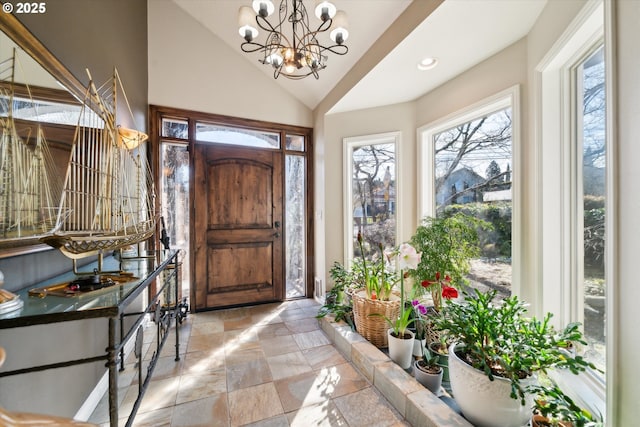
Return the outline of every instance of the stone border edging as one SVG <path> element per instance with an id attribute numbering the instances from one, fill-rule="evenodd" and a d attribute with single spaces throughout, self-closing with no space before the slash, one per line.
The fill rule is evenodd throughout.
<path id="1" fill-rule="evenodd" d="M 349 327 L 345 322 L 335 322 L 331 316 L 326 316 L 318 320 L 322 329 L 341 354 L 359 370 L 361 374 L 371 382 L 376 388 L 413 427 L 474 427 L 439 398 L 416 381 L 414 377 L 409 374 L 398 365 L 390 360 L 388 356 Z"/>

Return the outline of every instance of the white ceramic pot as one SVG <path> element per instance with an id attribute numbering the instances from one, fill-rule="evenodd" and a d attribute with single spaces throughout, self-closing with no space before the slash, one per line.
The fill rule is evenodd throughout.
<path id="1" fill-rule="evenodd" d="M 392 334 L 393 329 L 389 329 L 387 333 L 388 335 L 388 349 L 390 358 L 397 364 L 404 369 L 408 369 L 411 368 L 413 357 L 413 353 L 414 333 L 408 330 L 406 332 L 411 335 L 411 339 L 406 339 L 394 337 Z"/>
<path id="2" fill-rule="evenodd" d="M 418 357 L 422 357 L 423 353 L 423 350 L 426 343 L 426 339 L 419 340 L 414 338 L 413 352 L 412 355 Z"/>
<path id="3" fill-rule="evenodd" d="M 533 395 L 526 396 L 525 405 L 521 405 L 520 399 L 514 399 L 510 397 L 511 385 L 509 380 L 497 377 L 492 381 L 481 371 L 477 370 L 460 359 L 455 353 L 454 349 L 457 344 L 452 344 L 449 349 L 449 371 L 451 390 L 454 398 L 465 418 L 477 427 L 522 427 L 531 419 L 533 404 Z M 524 387 L 534 379 L 520 380 Z"/>

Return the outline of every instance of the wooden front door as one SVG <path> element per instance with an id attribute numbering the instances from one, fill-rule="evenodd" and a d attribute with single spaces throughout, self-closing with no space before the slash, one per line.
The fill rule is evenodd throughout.
<path id="1" fill-rule="evenodd" d="M 282 155 L 281 151 L 210 144 L 195 144 L 194 163 L 194 203 L 195 213 L 193 235 L 195 306 L 197 310 L 282 300 L 284 294 L 282 220 Z"/>

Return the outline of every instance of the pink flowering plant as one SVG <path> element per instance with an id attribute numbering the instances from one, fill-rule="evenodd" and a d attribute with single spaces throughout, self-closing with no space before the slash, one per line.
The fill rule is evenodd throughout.
<path id="1" fill-rule="evenodd" d="M 410 270 L 415 269 L 419 263 L 421 258 L 421 254 L 417 252 L 413 246 L 408 243 L 402 243 L 398 249 L 388 254 L 389 258 L 396 261 L 398 266 L 400 279 L 400 312 L 397 319 L 393 319 L 385 318 L 393 330 L 392 334 L 397 337 L 404 337 L 408 328 L 415 320 L 413 313 L 413 305 L 405 306 L 405 297 L 404 280 Z"/>

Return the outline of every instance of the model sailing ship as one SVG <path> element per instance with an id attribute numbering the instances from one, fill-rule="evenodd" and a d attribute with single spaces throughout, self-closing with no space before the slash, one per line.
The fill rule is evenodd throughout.
<path id="1" fill-rule="evenodd" d="M 8 248 L 31 243 L 36 243 L 41 239 L 52 234 L 57 224 L 57 216 L 62 187 L 62 180 L 53 160 L 43 132 L 38 122 L 23 121 L 19 132 L 14 115 L 14 108 L 19 105 L 21 110 L 36 108 L 33 100 L 15 97 L 15 74 L 17 57 L 15 50 L 12 57 L 0 62 L 0 241 L 0 248 Z M 21 138 L 20 134 L 26 135 L 25 139 Z M 27 93 L 31 90 L 26 85 Z"/>
<path id="2" fill-rule="evenodd" d="M 70 258 L 76 259 L 128 246 L 147 239 L 154 233 L 156 220 L 154 212 L 154 188 L 152 175 L 148 164 L 145 147 L 146 135 L 138 131 L 116 126 L 118 95 L 122 96 L 132 120 L 133 116 L 118 73 L 114 71 L 113 78 L 97 88 L 89 73 L 89 82 L 75 134 L 58 213 L 58 227 L 50 236 L 44 237 L 42 241 L 56 248 Z"/>

